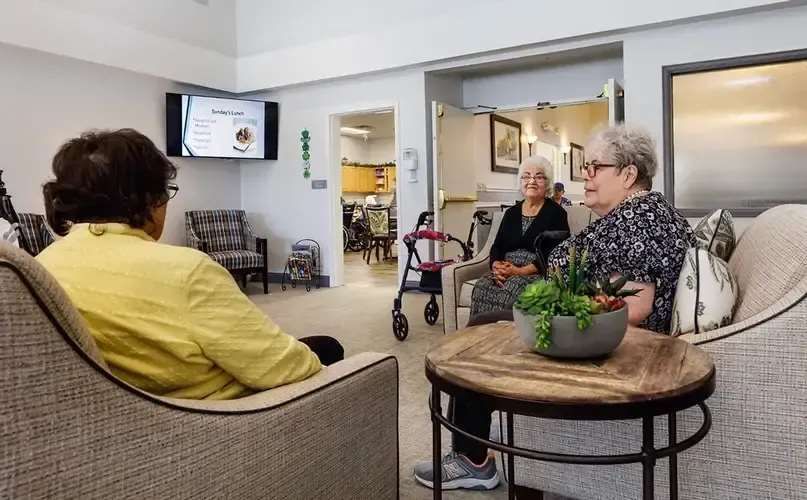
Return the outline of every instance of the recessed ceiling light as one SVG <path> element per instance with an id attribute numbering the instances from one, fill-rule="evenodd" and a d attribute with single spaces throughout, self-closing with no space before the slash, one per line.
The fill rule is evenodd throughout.
<path id="1" fill-rule="evenodd" d="M 773 78 L 769 76 L 751 76 L 749 77 L 737 78 L 724 82 L 724 85 L 728 87 L 744 87 L 749 86 L 760 85 L 769 83 Z"/>

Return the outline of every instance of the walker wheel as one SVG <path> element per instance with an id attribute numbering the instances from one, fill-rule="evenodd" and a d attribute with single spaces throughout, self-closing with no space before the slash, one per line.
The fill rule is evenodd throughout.
<path id="1" fill-rule="evenodd" d="M 405 340 L 408 335 L 408 321 L 406 317 L 403 313 L 397 311 L 393 311 L 393 332 L 396 338 L 400 341 Z"/>
<path id="2" fill-rule="evenodd" d="M 433 294 L 431 298 L 426 305 L 424 311 L 424 317 L 426 322 L 430 325 L 435 325 L 439 316 L 439 307 L 436 300 Z"/>

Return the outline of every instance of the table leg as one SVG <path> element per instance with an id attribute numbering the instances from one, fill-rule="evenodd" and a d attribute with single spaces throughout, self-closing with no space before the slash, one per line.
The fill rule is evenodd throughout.
<path id="1" fill-rule="evenodd" d="M 441 424 L 436 416 L 441 413 L 440 391 L 432 384 L 431 395 L 432 418 L 433 434 L 433 500 L 442 500 L 442 488 L 441 449 Z"/>
<path id="2" fill-rule="evenodd" d="M 508 491 L 508 500 L 515 500 L 515 489 L 514 466 L 514 455 L 511 453 L 507 453 L 507 469 Z M 507 412 L 507 442 L 508 446 L 513 447 L 514 445 L 514 432 L 513 415 L 511 412 Z"/>
<path id="3" fill-rule="evenodd" d="M 669 456 L 669 491 L 671 500 L 678 500 L 678 472 L 677 455 L 675 453 Z M 676 413 L 672 412 L 668 414 L 668 446 L 674 446 L 677 442 L 677 428 Z"/>
<path id="4" fill-rule="evenodd" d="M 654 420 L 652 416 L 647 417 L 643 417 L 642 423 L 643 433 L 643 438 L 642 453 L 644 456 L 642 460 L 643 468 L 643 500 L 654 500 L 654 471 L 655 459 L 653 455 L 654 451 Z"/>

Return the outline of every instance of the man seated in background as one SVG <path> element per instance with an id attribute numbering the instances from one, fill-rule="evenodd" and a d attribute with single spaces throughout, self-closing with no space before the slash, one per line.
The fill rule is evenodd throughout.
<path id="1" fill-rule="evenodd" d="M 572 202 L 564 196 L 565 192 L 565 185 L 561 182 L 555 182 L 554 186 L 552 198 L 556 203 L 562 207 L 568 206 L 572 206 Z"/>
<path id="2" fill-rule="evenodd" d="M 89 132 L 64 144 L 53 159 L 54 179 L 43 187 L 48 222 L 62 238 L 36 257 L 57 280 L 83 316 L 110 369 L 116 376 L 146 391 L 164 396 L 195 399 L 230 399 L 308 378 L 327 364 L 343 359 L 342 345 L 330 337 L 311 337 L 297 340 L 282 331 L 242 293 L 229 273 L 205 254 L 193 249 L 157 243 L 162 233 L 168 201 L 179 191 L 173 182 L 177 168 L 143 135 L 129 128 L 112 132 Z"/>

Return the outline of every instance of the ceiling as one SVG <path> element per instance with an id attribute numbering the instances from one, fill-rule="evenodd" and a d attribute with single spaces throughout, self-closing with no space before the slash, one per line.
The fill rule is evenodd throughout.
<path id="1" fill-rule="evenodd" d="M 712 149 L 732 149 L 752 147 L 807 147 L 807 61 L 792 62 L 675 76 L 673 80 L 673 112 L 676 143 L 683 139 L 692 145 Z"/>
<path id="2" fill-rule="evenodd" d="M 368 135 L 368 140 L 394 138 L 394 115 L 391 111 L 383 114 L 377 113 L 370 113 L 347 115 L 342 117 L 341 126 L 346 127 L 360 128 L 365 125 L 372 127 L 371 131 Z M 361 138 L 361 135 L 343 133 L 342 135 Z"/>

